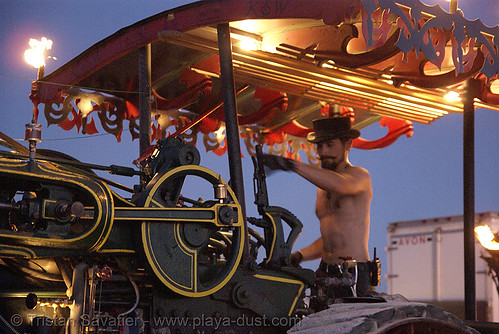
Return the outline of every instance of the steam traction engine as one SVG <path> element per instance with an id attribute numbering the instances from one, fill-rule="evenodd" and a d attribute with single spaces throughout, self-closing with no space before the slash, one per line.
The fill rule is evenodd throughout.
<path id="1" fill-rule="evenodd" d="M 185 144 L 174 137 L 157 142 L 156 150 L 147 161 L 143 174 L 144 186 L 128 200 L 117 195 L 85 165 L 55 152 L 39 150 L 35 160 L 16 154 L 2 153 L 0 175 L 2 181 L 0 246 L 2 290 L 0 308 L 3 322 L 14 332 L 43 332 L 48 329 L 73 333 L 90 332 L 108 332 L 124 329 L 148 332 L 167 328 L 190 332 L 194 329 L 238 328 L 238 332 L 244 331 L 273 332 L 291 327 L 306 286 L 313 283 L 313 271 L 288 266 L 286 261 L 292 246 L 301 229 L 301 223 L 288 210 L 261 205 L 262 218 L 249 219 L 265 229 L 265 238 L 251 228 L 246 241 L 241 207 L 230 186 L 215 173 L 199 165 L 200 157 L 196 148 Z M 260 246 L 265 247 L 266 257 L 262 264 L 240 262 L 247 243 L 250 254 L 256 256 Z M 132 170 L 111 166 L 116 173 L 141 174 Z M 288 237 L 283 234 L 283 222 L 292 228 Z M 196 197 L 188 197 L 193 190 Z"/>

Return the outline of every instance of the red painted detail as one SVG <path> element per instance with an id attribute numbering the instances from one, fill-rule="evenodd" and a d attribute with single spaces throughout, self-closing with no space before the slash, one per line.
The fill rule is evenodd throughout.
<path id="1" fill-rule="evenodd" d="M 183 108 L 185 107 L 195 100 L 201 94 L 205 95 L 210 94 L 212 82 L 209 76 L 192 71 L 189 67 L 182 70 L 179 79 L 179 83 L 185 85 L 186 87 L 185 91 L 180 95 L 169 100 L 162 97 L 154 90 L 152 91 L 157 98 L 157 108 L 163 110 Z"/>
<path id="2" fill-rule="evenodd" d="M 88 117 L 88 120 L 86 126 L 86 133 L 90 135 L 98 133 L 98 131 L 96 127 L 95 122 L 93 117 Z M 121 139 L 117 137 L 119 143 L 120 140 Z M 117 135 L 120 136 L 120 135 L 121 134 Z"/>
<path id="3" fill-rule="evenodd" d="M 159 124 L 157 125 L 152 124 L 151 126 L 151 130 L 152 130 L 150 138 L 151 138 L 151 142 L 155 141 L 153 140 L 161 139 L 162 130 Z"/>
<path id="4" fill-rule="evenodd" d="M 368 140 L 361 138 L 353 139 L 353 147 L 360 149 L 367 149 L 369 150 L 382 148 L 390 145 L 394 142 L 401 136 L 405 134 L 407 137 L 411 137 L 413 133 L 413 127 L 412 122 L 408 121 L 391 118 L 385 116 L 380 119 L 380 126 L 388 128 L 388 133 L 382 138 L 375 140 Z M 299 137 L 304 137 L 313 130 L 305 127 L 294 121 L 293 121 L 280 128 L 283 133 L 277 132 L 275 131 L 265 136 L 266 143 L 271 145 L 284 142 L 287 138 L 282 134 L 290 134 Z M 350 109 L 352 108 L 342 107 L 343 115 L 352 117 L 354 111 Z"/>
<path id="5" fill-rule="evenodd" d="M 286 133 L 297 137 L 305 137 L 314 130 L 311 129 L 303 126 L 297 122 L 296 121 L 292 121 L 287 124 L 279 129 Z"/>
<path id="6" fill-rule="evenodd" d="M 333 115 L 332 114 L 331 107 L 329 103 L 328 103 L 323 106 L 322 106 L 320 111 L 321 115 L 323 115 L 329 118 Z"/>
<path id="7" fill-rule="evenodd" d="M 283 131 L 279 129 L 280 130 L 273 131 L 264 135 L 265 144 L 268 144 L 266 145 L 271 146 L 275 144 L 283 143 L 286 139 L 286 135 Z"/>
<path id="8" fill-rule="evenodd" d="M 67 131 L 73 129 L 71 128 L 76 127 L 78 133 L 80 132 L 80 128 L 83 126 L 83 122 L 81 113 L 77 113 L 73 107 L 71 113 L 73 117 L 72 119 L 66 118 L 62 123 L 58 124 L 62 129 Z M 90 135 L 98 133 L 95 123 L 94 119 L 90 116 L 87 117 L 87 122 L 85 126 L 85 132 Z M 94 106 L 94 111 L 97 107 L 98 110 L 98 106 Z"/>
<path id="9" fill-rule="evenodd" d="M 199 124 L 198 127 L 198 131 L 204 134 L 206 134 L 217 131 L 220 127 L 222 122 L 220 120 L 208 118 L 204 118 Z"/>
<path id="10" fill-rule="evenodd" d="M 73 108 L 71 111 L 73 118 L 71 119 L 68 117 L 62 122 L 58 124 L 58 126 L 67 131 L 72 129 L 72 128 L 76 126 L 78 134 L 81 126 L 81 115 L 77 113 Z"/>
<path id="11" fill-rule="evenodd" d="M 296 152 L 294 152 L 292 146 L 290 145 L 288 145 L 288 147 L 285 153 L 285 157 L 291 159 L 293 159 L 297 161 L 301 161 L 301 159 L 300 155 Z M 290 144 L 290 141 L 287 142 Z"/>
<path id="12" fill-rule="evenodd" d="M 124 118 L 129 119 L 132 117 L 137 118 L 139 117 L 139 109 L 133 103 L 129 101 L 125 101 L 126 109 L 125 113 Z"/>
<path id="13" fill-rule="evenodd" d="M 380 126 L 386 126 L 388 129 L 388 133 L 383 137 L 379 139 L 370 141 L 362 138 L 358 138 L 353 140 L 352 146 L 356 148 L 363 149 L 377 149 L 389 146 L 398 139 L 401 135 L 405 134 L 407 137 L 411 137 L 413 133 L 413 126 L 411 121 L 402 120 L 386 117 L 382 117 L 380 121 Z"/>
<path id="14" fill-rule="evenodd" d="M 219 156 L 223 156 L 226 153 L 227 149 L 227 142 L 226 138 L 224 138 L 223 142 L 223 146 L 222 144 L 216 149 L 212 151 L 214 153 Z"/>
<path id="15" fill-rule="evenodd" d="M 134 163 L 132 164 L 137 165 L 146 159 L 150 156 L 151 156 L 155 148 L 155 145 L 150 145 L 146 150 L 143 155 L 142 154 L 141 156 L 132 162 Z"/>
<path id="16" fill-rule="evenodd" d="M 352 126 L 355 120 L 355 113 L 353 109 L 353 108 L 345 106 L 341 106 L 341 110 L 340 111 L 341 117 L 349 117 L 350 119 Z"/>
<path id="17" fill-rule="evenodd" d="M 210 72 L 216 74 L 220 76 L 220 64 L 219 57 L 218 55 L 215 55 L 208 57 L 197 62 L 193 65 L 190 67 L 193 69 L 204 70 L 202 71 Z"/>

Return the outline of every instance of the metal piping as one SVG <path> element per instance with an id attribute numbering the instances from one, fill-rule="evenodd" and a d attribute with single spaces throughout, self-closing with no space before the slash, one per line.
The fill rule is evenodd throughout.
<path id="1" fill-rule="evenodd" d="M 475 214 L 475 207 L 474 160 L 474 99 L 477 94 L 479 83 L 476 79 L 468 79 L 465 83 L 463 102 L 463 199 L 464 241 L 464 258 L 465 320 L 476 321 L 476 291 L 475 256 L 474 218 Z"/>
<path id="2" fill-rule="evenodd" d="M 227 147 L 230 175 L 230 184 L 234 191 L 241 206 L 244 223 L 244 238 L 243 263 L 247 263 L 249 259 L 248 226 L 247 228 L 244 188 L 239 133 L 239 129 L 237 115 L 237 109 L 235 93 L 234 74 L 232 58 L 232 53 L 229 23 L 224 23 L 217 26 L 219 52 L 222 88 L 226 128 Z"/>
<path id="3" fill-rule="evenodd" d="M 88 265 L 84 263 L 79 263 L 74 269 L 73 271 L 71 299 L 74 302 L 70 308 L 70 318 L 68 324 L 69 334 L 77 334 L 81 333 L 80 328 L 80 321 L 84 311 L 85 294 L 86 280 L 86 276 Z"/>
<path id="4" fill-rule="evenodd" d="M 139 290 L 137 284 L 135 283 L 130 275 L 126 275 L 133 287 L 135 294 L 135 302 L 133 306 L 127 311 L 118 315 L 118 319 L 120 319 L 120 320 L 127 315 L 131 313 L 135 310 L 138 305 L 140 297 L 139 294 Z"/>
<path id="5" fill-rule="evenodd" d="M 11 268 L 19 271 L 31 277 L 38 279 L 56 282 L 64 282 L 63 278 L 60 274 L 44 272 L 25 266 L 21 263 L 16 262 L 15 260 L 6 258 L 2 260 Z"/>

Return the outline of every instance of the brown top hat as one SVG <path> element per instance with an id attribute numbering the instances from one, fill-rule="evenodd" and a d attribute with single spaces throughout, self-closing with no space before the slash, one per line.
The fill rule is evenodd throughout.
<path id="1" fill-rule="evenodd" d="M 350 117 L 337 117 L 333 118 L 325 118 L 314 120 L 313 123 L 314 132 L 309 133 L 307 136 L 307 141 L 314 143 L 318 143 L 333 139 L 344 137 L 351 138 L 356 138 L 360 136 L 360 131 L 356 129 L 352 129 L 351 126 Z"/>

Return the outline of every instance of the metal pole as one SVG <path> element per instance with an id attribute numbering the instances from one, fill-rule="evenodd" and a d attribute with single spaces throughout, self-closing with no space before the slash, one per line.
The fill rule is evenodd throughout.
<path id="1" fill-rule="evenodd" d="M 477 94 L 478 81 L 474 79 L 468 79 L 465 84 L 465 91 L 463 99 L 463 196 L 464 244 L 464 272 L 465 294 L 465 320 L 476 321 L 476 291 L 475 256 L 475 244 L 474 229 L 475 225 L 474 218 L 475 214 L 474 197 L 475 193 L 474 176 L 474 98 Z"/>
<path id="2" fill-rule="evenodd" d="M 221 23 L 217 27 L 222 89 L 226 128 L 227 147 L 231 182 L 231 186 L 234 191 L 241 206 L 245 226 L 244 231 L 244 237 L 245 243 L 243 253 L 243 263 L 247 263 L 249 259 L 249 252 L 248 231 L 247 227 L 244 188 L 240 145 L 235 90 L 230 33 L 229 23 Z"/>
<path id="3" fill-rule="evenodd" d="M 139 115 L 139 151 L 141 157 L 144 154 L 151 143 L 150 139 L 151 123 L 150 93 L 150 77 L 149 73 L 150 65 L 150 45 L 139 49 Z"/>

